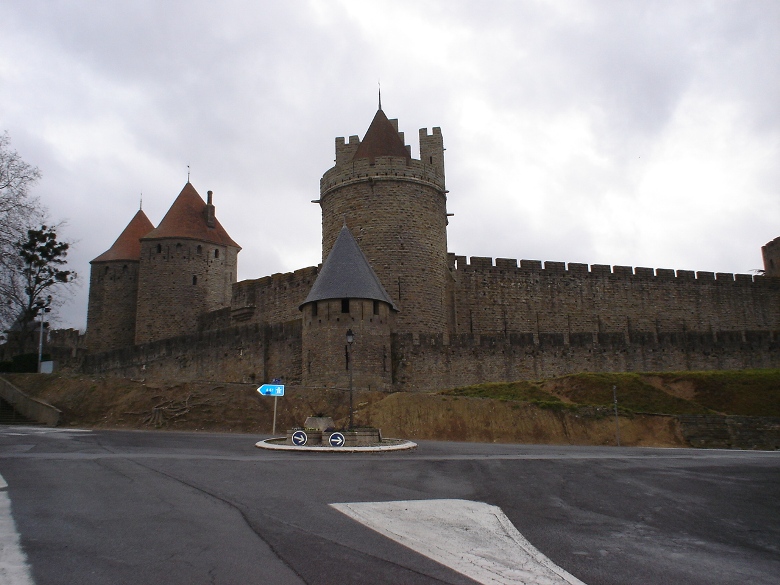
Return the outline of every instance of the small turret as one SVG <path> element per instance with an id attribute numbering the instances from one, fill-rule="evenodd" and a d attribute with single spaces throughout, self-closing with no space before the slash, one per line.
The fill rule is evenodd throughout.
<path id="1" fill-rule="evenodd" d="M 344 225 L 313 286 L 301 308 L 303 315 L 302 346 L 302 377 L 304 386 L 317 387 L 331 385 L 347 387 L 348 379 L 345 349 L 345 337 L 348 331 L 355 336 L 352 352 L 354 382 L 357 388 L 389 389 L 392 382 L 390 358 L 391 324 L 397 309 L 348 228 Z"/>

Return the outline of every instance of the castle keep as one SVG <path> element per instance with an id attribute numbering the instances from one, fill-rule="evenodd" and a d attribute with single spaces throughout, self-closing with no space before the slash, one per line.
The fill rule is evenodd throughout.
<path id="1" fill-rule="evenodd" d="M 655 371 L 761 368 L 780 366 L 780 237 L 762 247 L 766 274 L 759 276 L 649 268 L 458 256 L 447 251 L 447 217 L 443 137 L 439 128 L 419 131 L 420 159 L 413 159 L 395 120 L 388 120 L 380 106 L 362 141 L 356 136 L 336 139 L 336 164 L 321 177 L 318 203 L 322 212 L 322 265 L 236 283 L 238 247 L 218 221 L 210 191 L 205 202 L 188 181 L 156 229 L 140 210 L 108 251 L 92 260 L 87 331 L 88 355 L 82 366 L 87 372 L 260 383 L 281 377 L 287 385 L 343 388 L 348 384 L 344 336 L 349 329 L 356 335 L 352 351 L 354 382 L 358 388 L 423 391 L 482 382 L 537 378 L 583 371 Z"/>

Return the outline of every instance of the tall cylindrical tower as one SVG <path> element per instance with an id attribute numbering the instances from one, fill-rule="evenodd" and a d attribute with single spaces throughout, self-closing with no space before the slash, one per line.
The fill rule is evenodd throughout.
<path id="1" fill-rule="evenodd" d="M 139 210 L 109 250 L 91 261 L 91 266 L 86 339 L 87 347 L 90 352 L 102 352 L 134 345 L 137 301 L 140 248 L 140 238 L 152 231 L 154 227 L 142 210 Z"/>
<path id="2" fill-rule="evenodd" d="M 237 278 L 237 255 L 240 249 L 216 219 L 210 191 L 208 195 L 208 202 L 204 202 L 192 185 L 187 183 L 158 227 L 141 239 L 141 246 L 136 329 L 136 343 L 141 344 L 197 331 L 199 316 L 207 312 L 230 306 L 232 287 Z"/>
<path id="3" fill-rule="evenodd" d="M 444 332 L 446 328 L 445 302 L 447 265 L 447 222 L 443 143 L 440 128 L 434 128 L 430 136 L 425 128 L 420 131 L 420 160 L 412 159 L 409 147 L 404 144 L 403 134 L 397 131 L 397 120 L 388 120 L 381 108 L 377 112 L 362 142 L 355 136 L 351 136 L 347 144 L 343 138 L 336 138 L 336 163 L 321 179 L 319 202 L 322 210 L 323 240 L 323 259 L 327 258 L 345 221 L 399 312 L 395 317 L 395 332 Z"/>

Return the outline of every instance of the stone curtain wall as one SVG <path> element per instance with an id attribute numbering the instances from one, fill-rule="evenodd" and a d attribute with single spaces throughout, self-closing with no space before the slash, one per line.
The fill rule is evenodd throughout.
<path id="1" fill-rule="evenodd" d="M 86 373 L 138 378 L 148 377 L 181 381 L 200 380 L 259 384 L 280 377 L 286 383 L 301 383 L 301 322 L 299 320 L 270 326 L 251 324 L 172 338 L 119 350 L 86 356 L 81 369 Z"/>
<path id="2" fill-rule="evenodd" d="M 532 335 L 538 344 L 542 335 L 551 335 L 568 345 L 590 344 L 601 339 L 660 342 L 670 334 L 694 332 L 710 336 L 713 341 L 730 340 L 747 341 L 746 336 L 754 333 L 770 337 L 780 330 L 780 279 L 746 275 L 659 269 L 580 264 L 555 262 L 523 261 L 497 259 L 494 266 L 491 259 L 472 257 L 469 264 L 463 256 L 451 256 L 450 261 L 454 280 L 452 297 L 454 322 L 451 330 L 455 333 L 492 334 L 524 333 Z"/>
<path id="3" fill-rule="evenodd" d="M 559 334 L 540 334 L 538 343 L 533 334 L 486 335 L 464 334 L 450 336 L 414 334 L 393 335 L 392 348 L 394 389 L 405 391 L 430 391 L 488 382 L 538 379 L 581 372 L 680 371 L 780 368 L 780 341 L 763 337 L 745 341 L 726 339 L 714 341 L 712 336 L 689 332 L 665 338 L 659 343 L 647 340 L 628 342 L 621 336 L 602 338 L 602 342 L 583 345 L 566 345 Z"/>
<path id="4" fill-rule="evenodd" d="M 229 322 L 224 322 L 224 316 L 216 318 L 215 326 L 226 326 L 230 324 L 251 323 L 279 323 L 301 318 L 299 307 L 304 301 L 315 281 L 318 273 L 318 267 L 308 267 L 288 273 L 278 273 L 258 279 L 242 281 L 234 284 L 230 310 Z"/>

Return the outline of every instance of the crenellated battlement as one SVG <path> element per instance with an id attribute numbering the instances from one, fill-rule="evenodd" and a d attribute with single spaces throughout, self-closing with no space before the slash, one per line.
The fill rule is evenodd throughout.
<path id="1" fill-rule="evenodd" d="M 500 258 L 482 257 L 471 257 L 461 256 L 450 253 L 448 257 L 450 270 L 456 273 L 461 272 L 466 273 L 483 272 L 493 274 L 537 274 L 541 276 L 559 276 L 643 280 L 693 282 L 704 284 L 718 283 L 753 284 L 780 288 L 780 278 L 775 278 L 748 274 L 718 273 L 703 271 L 678 270 L 661 268 L 635 267 L 616 265 L 612 266 L 599 264 L 569 263 L 555 261 L 523 260 Z"/>
<path id="2" fill-rule="evenodd" d="M 778 237 L 769 242 L 762 247 L 762 253 L 765 275 L 770 276 L 780 276 L 780 237 Z"/>
<path id="3" fill-rule="evenodd" d="M 306 297 L 317 276 L 318 270 L 317 266 L 313 266 L 286 273 L 277 273 L 257 279 L 234 283 L 230 309 L 231 315 L 231 323 L 246 322 L 281 322 L 295 319 L 301 317 L 298 308 Z"/>
<path id="4" fill-rule="evenodd" d="M 414 159 L 407 159 L 399 157 L 378 157 L 374 160 L 366 159 L 350 160 L 343 164 L 334 166 L 325 173 L 320 182 L 320 193 L 321 197 L 326 195 L 335 188 L 355 183 L 387 180 L 392 181 L 404 181 L 419 182 L 443 192 L 445 188 L 443 170 L 437 164 L 430 164 Z"/>
<path id="5" fill-rule="evenodd" d="M 444 151 L 442 131 L 440 127 L 434 127 L 430 135 L 427 128 L 423 128 L 419 130 L 420 159 L 423 163 L 434 166 L 443 178 L 445 174 L 444 167 Z"/>

